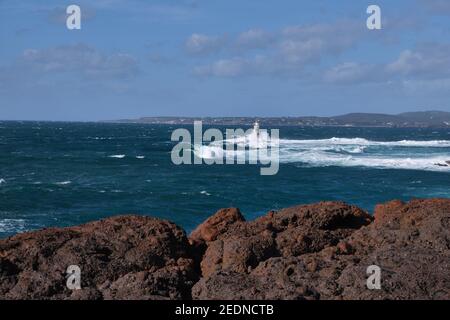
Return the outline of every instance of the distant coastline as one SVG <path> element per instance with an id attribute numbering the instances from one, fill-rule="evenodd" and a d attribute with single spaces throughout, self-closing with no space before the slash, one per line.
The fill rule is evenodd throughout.
<path id="1" fill-rule="evenodd" d="M 330 117 L 307 116 L 295 117 L 183 117 L 177 116 L 147 117 L 143 117 L 136 119 L 127 119 L 103 121 L 101 122 L 120 123 L 168 124 L 173 125 L 189 125 L 196 121 L 200 120 L 206 125 L 247 125 L 252 124 L 255 120 L 259 120 L 262 126 L 319 126 L 342 127 L 369 127 L 414 128 L 428 128 L 432 127 L 441 128 L 450 128 L 450 112 L 440 111 L 424 111 L 422 112 L 408 112 L 395 115 L 385 114 L 363 113 L 353 113 Z"/>
<path id="2" fill-rule="evenodd" d="M 327 117 L 317 116 L 289 116 L 267 117 L 232 116 L 228 117 L 216 116 L 218 117 L 206 116 L 159 116 L 143 117 L 132 119 L 100 120 L 46 120 L 0 119 L 0 123 L 11 122 L 39 122 L 62 123 L 108 123 L 131 124 L 150 124 L 173 125 L 191 125 L 196 121 L 202 121 L 204 125 L 243 126 L 251 126 L 257 119 L 261 125 L 266 127 L 283 126 L 318 127 L 362 127 L 385 128 L 450 128 L 450 112 L 442 111 L 422 111 L 420 112 L 408 112 L 397 114 L 359 113 L 352 113 L 341 115 Z"/>

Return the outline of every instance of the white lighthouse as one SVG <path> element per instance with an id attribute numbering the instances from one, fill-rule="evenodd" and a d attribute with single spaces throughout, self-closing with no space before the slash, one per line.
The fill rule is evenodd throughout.
<path id="1" fill-rule="evenodd" d="M 259 122 L 260 121 L 256 120 L 253 127 L 253 133 L 257 136 L 255 137 L 259 138 L 260 131 L 260 127 Z"/>

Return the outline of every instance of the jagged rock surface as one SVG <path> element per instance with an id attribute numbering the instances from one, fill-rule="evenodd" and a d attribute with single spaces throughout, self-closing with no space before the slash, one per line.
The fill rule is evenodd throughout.
<path id="1" fill-rule="evenodd" d="M 22 234 L 0 241 L 0 299 L 173 299 L 190 298 L 190 289 L 197 279 L 194 262 L 191 258 L 190 247 L 184 231 L 172 223 L 158 219 L 138 216 L 122 216 L 89 223 L 81 226 L 61 229 L 56 228 Z M 66 270 L 69 265 L 78 265 L 81 270 L 81 290 L 69 290 L 66 286 Z"/>
<path id="2" fill-rule="evenodd" d="M 311 252 L 317 252 L 327 246 L 335 245 L 342 239 L 348 236 L 356 229 L 371 222 L 371 218 L 367 213 L 356 207 L 337 202 L 325 202 L 317 204 L 293 207 L 276 212 L 271 212 L 260 218 L 250 222 L 238 221 L 228 225 L 228 230 L 223 230 L 213 240 L 208 242 L 206 251 L 201 262 L 202 275 L 206 277 L 217 271 L 234 271 L 244 273 L 255 268 L 262 262 L 272 257 L 288 257 L 297 256 Z M 218 212 L 213 218 L 218 221 L 223 212 Z"/>
<path id="3" fill-rule="evenodd" d="M 21 234 L 0 241 L 0 299 L 274 299 L 450 299 L 450 199 L 428 199 L 407 202 L 393 201 L 376 206 L 373 217 L 359 208 L 340 202 L 322 202 L 317 204 L 298 206 L 267 214 L 253 221 L 245 221 L 238 208 L 222 209 L 203 223 L 187 238 L 184 231 L 170 222 L 153 218 L 134 216 L 115 217 L 70 228 L 55 228 Z M 66 270 L 69 265 L 79 265 L 82 271 L 82 290 L 69 290 L 66 286 Z M 367 290 L 367 268 L 370 264 L 381 267 L 381 290 Z"/>
<path id="4" fill-rule="evenodd" d="M 193 297 L 197 299 L 450 299 L 450 200 L 434 199 L 432 200 L 414 200 L 408 203 L 397 201 L 377 206 L 375 212 L 375 222 L 352 232 L 347 229 L 348 225 L 340 220 L 334 220 L 332 211 L 322 215 L 316 210 L 311 210 L 321 222 L 311 224 L 319 242 L 309 241 L 308 245 L 292 236 L 287 251 L 278 245 L 280 256 L 262 257 L 255 267 L 248 270 L 233 267 L 242 264 L 242 256 L 234 258 L 232 262 L 218 263 L 213 272 L 209 272 L 193 287 Z M 381 290 L 367 290 L 367 266 L 376 265 L 381 268 Z M 211 260 L 208 250 L 218 251 L 214 241 L 205 254 L 205 259 Z M 353 227 L 362 226 L 366 223 L 355 223 Z M 321 223 L 329 219 L 335 224 Z M 284 236 L 282 231 L 275 239 Z M 304 249 L 293 251 L 298 246 Z M 322 231 L 331 232 L 326 236 Z M 300 210 L 293 208 L 291 212 Z M 330 239 L 328 243 L 322 239 Z M 284 215 L 280 212 L 279 219 Z"/>

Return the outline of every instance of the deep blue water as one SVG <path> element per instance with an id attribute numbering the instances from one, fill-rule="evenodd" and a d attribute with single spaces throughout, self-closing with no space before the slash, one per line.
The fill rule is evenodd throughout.
<path id="1" fill-rule="evenodd" d="M 0 122 L 0 238 L 19 232 L 50 226 L 67 226 L 114 215 L 132 213 L 156 216 L 169 219 L 190 230 L 221 207 L 237 206 L 250 219 L 269 211 L 293 205 L 328 200 L 343 200 L 372 211 L 375 204 L 397 198 L 406 200 L 416 197 L 450 197 L 450 167 L 441 167 L 434 165 L 450 159 L 450 129 L 329 128 L 280 127 L 280 170 L 276 176 L 261 176 L 258 165 L 173 165 L 169 154 L 174 144 L 169 140 L 175 126 L 159 125 L 72 123 Z"/>

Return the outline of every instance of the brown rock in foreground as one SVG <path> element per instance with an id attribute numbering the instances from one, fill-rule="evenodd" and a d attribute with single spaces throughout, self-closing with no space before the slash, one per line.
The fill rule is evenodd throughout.
<path id="1" fill-rule="evenodd" d="M 289 208 L 268 214 L 253 221 L 246 222 L 238 209 L 233 208 L 221 210 L 195 229 L 188 240 L 183 230 L 169 222 L 157 219 L 137 216 L 114 217 L 76 227 L 60 229 L 56 228 L 21 234 L 0 241 L 0 299 L 274 299 L 450 299 L 450 199 L 429 199 L 408 202 L 394 201 L 377 206 L 373 218 L 359 208 L 340 202 L 326 202 Z M 66 288 L 65 272 L 69 265 L 79 265 L 82 271 L 82 290 L 72 291 Z M 367 290 L 367 266 L 376 265 L 381 269 L 381 290 Z"/>
<path id="2" fill-rule="evenodd" d="M 81 226 L 61 229 L 50 229 L 22 234 L 0 241 L 0 299 L 182 299 L 190 299 L 190 290 L 197 278 L 194 268 L 194 263 L 190 256 L 190 247 L 184 231 L 172 223 L 153 218 L 137 216 L 122 216 L 89 223 Z M 69 265 L 78 265 L 81 270 L 81 278 L 82 290 L 69 290 L 66 286 L 66 270 Z"/>
<path id="3" fill-rule="evenodd" d="M 274 247 L 278 248 L 279 256 L 259 256 L 260 260 L 249 270 L 233 267 L 242 264 L 242 256 L 226 254 L 222 254 L 222 260 L 216 259 L 218 267 L 208 269 L 208 274 L 193 287 L 193 295 L 194 299 L 450 299 L 450 200 L 437 199 L 433 200 L 414 200 L 408 203 L 397 201 L 377 206 L 375 213 L 375 222 L 352 232 L 347 229 L 348 225 L 341 220 L 333 218 L 333 211 L 319 215 L 319 224 L 312 223 L 306 246 L 304 238 L 295 238 L 295 235 L 304 233 L 300 226 L 289 232 L 289 228 L 276 234 Z M 381 267 L 381 290 L 367 290 L 367 268 L 372 265 Z M 228 245 L 209 247 L 204 259 L 211 260 L 208 251 L 225 252 Z M 285 231 L 292 235 L 284 246 L 280 246 Z M 230 231 L 230 235 L 224 238 L 224 243 L 230 242 L 236 231 Z M 261 243 L 266 243 L 261 239 L 249 248 L 259 248 Z M 287 210 L 301 212 L 305 208 Z M 274 216 L 283 217 L 283 211 Z M 335 224 L 326 223 L 330 218 Z"/>
<path id="4" fill-rule="evenodd" d="M 233 271 L 245 273 L 255 268 L 262 262 L 272 257 L 285 257 L 298 256 L 306 253 L 319 251 L 327 246 L 335 245 L 342 239 L 348 236 L 356 229 L 371 222 L 371 218 L 368 214 L 357 207 L 338 202 L 323 202 L 318 204 L 293 207 L 276 212 L 271 212 L 264 216 L 253 221 L 229 224 L 228 230 L 222 230 L 213 241 L 209 242 L 201 264 L 202 275 L 205 277 L 217 271 Z"/>
<path id="5" fill-rule="evenodd" d="M 229 227 L 233 224 L 237 222 L 244 222 L 245 220 L 242 214 L 238 208 L 227 208 L 220 210 L 201 224 L 193 231 L 189 237 L 190 243 L 200 243 L 213 241 L 217 239 L 217 237 L 226 232 Z"/>

